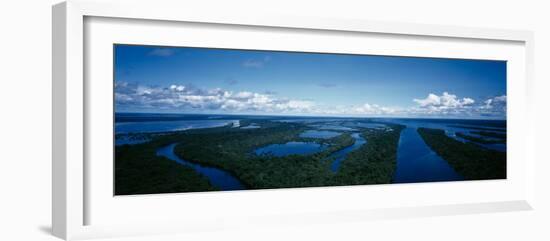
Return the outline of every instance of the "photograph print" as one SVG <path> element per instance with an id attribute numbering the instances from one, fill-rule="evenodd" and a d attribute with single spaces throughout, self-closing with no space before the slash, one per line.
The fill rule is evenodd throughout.
<path id="1" fill-rule="evenodd" d="M 506 82 L 506 61 L 302 52 L 113 44 L 114 62 L 114 195 L 124 195 L 317 187 L 506 179 L 506 111 L 507 107 Z"/>

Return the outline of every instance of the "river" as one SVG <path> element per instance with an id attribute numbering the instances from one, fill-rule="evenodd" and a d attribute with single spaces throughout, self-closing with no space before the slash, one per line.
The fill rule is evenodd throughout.
<path id="1" fill-rule="evenodd" d="M 165 157 L 174 161 L 180 164 L 191 168 L 197 172 L 205 176 L 213 186 L 220 189 L 225 191 L 230 190 L 241 190 L 246 189 L 244 185 L 236 178 L 228 172 L 214 167 L 209 167 L 194 163 L 183 159 L 177 156 L 174 152 L 174 148 L 179 143 L 174 143 L 167 146 L 159 148 L 156 155 Z"/>
<path id="2" fill-rule="evenodd" d="M 344 160 L 349 153 L 357 149 L 367 142 L 363 137 L 361 137 L 360 133 L 354 133 L 351 135 L 355 140 L 354 144 L 345 148 L 335 152 L 330 155 L 329 158 L 337 158 L 332 162 L 331 167 L 332 172 L 337 172 L 341 164 L 342 160 Z"/>
<path id="3" fill-rule="evenodd" d="M 406 127 L 401 133 L 397 156 L 397 168 L 394 174 L 393 181 L 395 183 L 409 183 L 420 182 L 443 181 L 451 181 L 464 180 L 448 163 L 429 148 L 417 131 L 417 128 L 413 127 Z"/>

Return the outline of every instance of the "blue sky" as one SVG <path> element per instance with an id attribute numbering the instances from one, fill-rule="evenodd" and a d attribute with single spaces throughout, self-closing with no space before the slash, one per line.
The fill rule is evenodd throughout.
<path id="1" fill-rule="evenodd" d="M 147 46 L 115 45 L 115 104 L 117 112 L 223 113 L 234 114 L 315 115 L 342 116 L 377 116 L 463 118 L 505 118 L 506 100 L 506 61 L 471 60 L 332 54 L 192 48 L 179 48 Z"/>

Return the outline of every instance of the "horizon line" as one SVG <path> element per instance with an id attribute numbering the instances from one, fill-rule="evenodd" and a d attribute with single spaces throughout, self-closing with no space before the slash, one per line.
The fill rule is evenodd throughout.
<path id="1" fill-rule="evenodd" d="M 342 116 L 320 115 L 295 115 L 273 114 L 257 114 L 235 113 L 186 113 L 164 112 L 118 112 L 114 111 L 114 114 L 165 114 L 188 115 L 222 115 L 235 116 L 239 115 L 250 116 L 278 117 L 310 117 L 319 118 L 375 118 L 380 119 L 384 118 L 405 119 L 437 119 L 460 120 L 488 120 L 503 121 L 507 121 L 507 118 L 479 118 L 475 117 L 471 118 L 463 117 L 427 117 L 395 116 Z"/>

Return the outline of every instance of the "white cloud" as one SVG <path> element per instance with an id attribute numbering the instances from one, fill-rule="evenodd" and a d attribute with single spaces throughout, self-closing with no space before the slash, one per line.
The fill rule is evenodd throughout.
<path id="1" fill-rule="evenodd" d="M 424 107 L 424 106 L 435 105 L 439 105 L 440 103 L 440 97 L 434 94 L 430 93 L 427 98 L 423 99 L 414 99 L 413 101 L 419 104 Z"/>
<path id="2" fill-rule="evenodd" d="M 230 112 L 253 112 L 258 111 L 272 113 L 307 113 L 312 111 L 315 107 L 315 103 L 311 101 L 301 100 L 294 100 L 283 98 L 278 98 L 274 95 L 257 93 L 247 91 L 237 92 L 236 93 L 218 88 L 206 90 L 183 85 L 178 85 L 174 84 L 164 88 L 130 84 L 126 82 L 117 82 L 115 85 L 115 100 L 117 105 L 126 107 L 133 106 L 139 108 L 151 108 L 176 109 L 187 110 L 191 109 L 212 110 L 222 110 Z"/>
<path id="3" fill-rule="evenodd" d="M 507 96 L 505 95 L 500 95 L 502 96 L 497 96 L 486 99 L 480 107 L 479 109 L 479 113 L 484 116 L 502 116 L 506 114 L 507 112 Z"/>
<path id="4" fill-rule="evenodd" d="M 466 98 L 458 99 L 456 95 L 450 94 L 448 92 L 444 92 L 441 96 L 431 93 L 424 99 L 413 99 L 413 101 L 417 103 L 422 107 L 441 109 L 458 108 L 474 104 L 476 102 L 470 98 Z"/>
<path id="5" fill-rule="evenodd" d="M 469 98 L 463 98 L 463 104 L 466 105 L 470 105 L 475 103 L 475 101 L 473 99 Z"/>
<path id="6" fill-rule="evenodd" d="M 459 98 L 455 95 L 444 91 L 441 95 L 438 95 L 431 93 L 424 99 L 413 99 L 414 102 L 418 104 L 418 106 L 409 108 L 406 112 L 410 115 L 423 116 L 447 116 L 451 115 L 460 116 L 466 116 L 471 114 L 473 107 L 475 103 L 475 100 L 469 97 Z"/>
<path id="7" fill-rule="evenodd" d="M 250 98 L 254 96 L 254 93 L 245 91 L 241 92 L 239 92 L 234 96 L 235 98 L 246 99 Z"/>
<path id="8" fill-rule="evenodd" d="M 286 102 L 276 104 L 276 109 L 284 111 L 289 109 L 293 110 L 297 110 L 300 112 L 308 112 L 312 111 L 315 105 L 312 101 L 294 100 L 290 100 L 288 101 L 284 101 Z"/>
<path id="9" fill-rule="evenodd" d="M 506 97 L 505 95 L 489 98 L 478 102 L 469 97 L 459 98 L 456 95 L 445 92 L 441 96 L 431 93 L 424 99 L 413 99 L 413 101 L 419 105 L 415 107 L 412 107 L 407 110 L 408 114 L 418 116 L 452 116 L 463 117 L 467 116 L 474 117 L 503 117 L 506 113 Z"/>
<path id="10" fill-rule="evenodd" d="M 507 100 L 507 96 L 505 95 L 500 96 L 494 97 L 495 100 L 499 102 L 506 102 Z"/>
<path id="11" fill-rule="evenodd" d="M 361 106 L 360 106 L 353 108 L 352 113 L 356 114 L 371 115 L 389 115 L 394 114 L 399 111 L 395 108 L 385 107 L 375 104 L 372 104 L 366 103 Z"/>
<path id="12" fill-rule="evenodd" d="M 488 109 L 499 108 L 505 107 L 505 106 L 507 102 L 507 96 L 505 95 L 501 95 L 503 96 L 498 96 L 491 98 L 488 99 L 484 101 L 484 109 Z"/>
<path id="13" fill-rule="evenodd" d="M 176 91 L 180 91 L 180 92 L 185 90 L 185 86 L 181 85 L 171 85 L 170 88 L 171 90 Z"/>
<path id="14" fill-rule="evenodd" d="M 459 98 L 455 95 L 447 92 L 438 95 L 431 93 L 424 98 L 412 100 L 418 105 L 409 107 L 383 106 L 378 104 L 366 103 L 360 105 L 338 106 L 318 104 L 312 100 L 290 99 L 278 96 L 274 93 L 259 93 L 248 91 L 234 92 L 218 88 L 212 89 L 204 89 L 196 88 L 190 85 L 183 85 L 173 84 L 166 87 L 154 87 L 125 82 L 115 82 L 115 101 L 118 107 L 134 107 L 140 109 L 148 108 L 153 110 L 162 109 L 167 109 L 183 111 L 218 111 L 230 113 L 293 114 L 316 115 L 365 116 L 401 116 L 418 117 L 433 116 L 442 117 L 446 116 L 467 117 L 503 117 L 506 113 L 506 95 L 497 96 L 485 99 L 478 100 L 468 97 Z"/>

